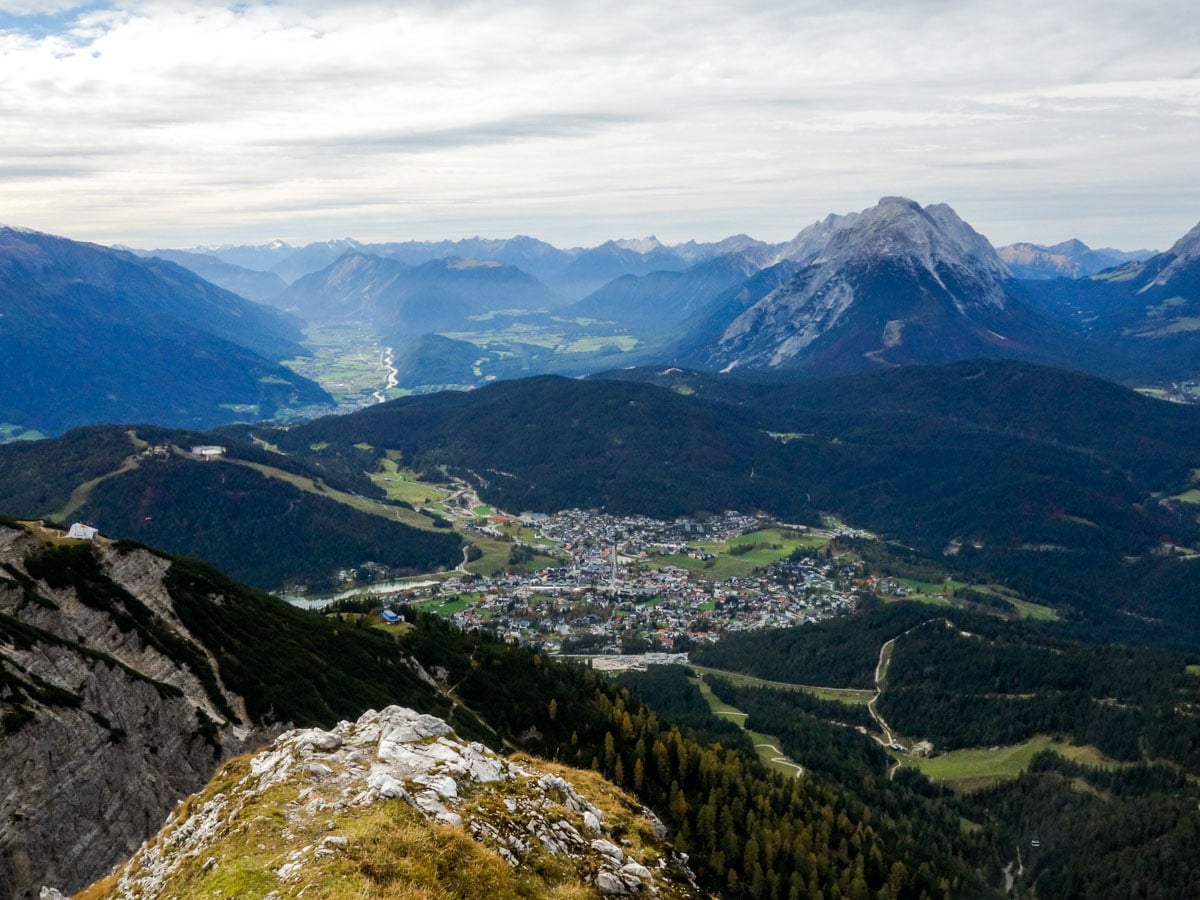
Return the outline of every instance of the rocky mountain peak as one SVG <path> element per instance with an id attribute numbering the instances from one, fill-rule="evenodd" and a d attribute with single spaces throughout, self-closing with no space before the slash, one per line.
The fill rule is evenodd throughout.
<path id="1" fill-rule="evenodd" d="M 803 264 L 811 263 L 825 248 L 834 234 L 851 226 L 859 218 L 859 213 L 850 213 L 845 215 L 830 214 L 823 219 L 803 229 L 780 251 L 779 258 Z"/>
<path id="2" fill-rule="evenodd" d="M 932 204 L 924 209 L 914 201 L 901 197 L 885 197 L 874 207 L 863 211 L 856 220 L 832 235 L 824 250 L 813 262 L 819 264 L 844 262 L 851 258 L 896 258 L 918 263 L 936 276 L 939 265 L 972 270 L 983 278 L 1002 281 L 1008 277 L 1007 270 L 988 241 L 976 232 L 947 204 Z M 994 295 L 990 298 L 1002 305 L 1003 297 Z"/>
<path id="3" fill-rule="evenodd" d="M 921 342 L 936 350 L 941 340 L 932 336 L 942 331 L 971 332 L 963 338 L 963 347 L 1005 339 L 974 320 L 1004 313 L 1008 304 L 1009 271 L 990 244 L 944 203 L 923 207 L 907 197 L 883 197 L 876 206 L 848 216 L 831 216 L 800 233 L 784 252 L 808 263 L 794 278 L 745 311 L 727 326 L 705 363 L 728 369 L 741 365 L 776 367 L 811 353 L 814 345 L 836 330 L 844 335 L 862 330 L 860 337 L 848 339 L 865 348 L 860 355 L 876 364 L 910 359 L 905 346 L 910 334 L 924 333 Z"/>
<path id="4" fill-rule="evenodd" d="M 235 760 L 219 772 L 204 792 L 182 803 L 166 826 L 108 879 L 99 897 L 210 896 L 214 886 L 242 885 L 255 894 L 273 891 L 290 896 L 295 887 L 344 889 L 348 881 L 360 881 L 363 894 L 409 887 L 420 893 L 433 859 L 451 849 L 458 864 L 431 874 L 450 894 L 508 894 L 507 886 L 521 882 L 523 896 L 541 896 L 570 883 L 601 896 L 700 896 L 684 858 L 663 844 L 666 829 L 652 814 L 592 773 L 576 772 L 525 757 L 507 760 L 477 743 L 461 742 L 443 720 L 396 705 L 339 724 L 333 730 L 301 729 L 286 732 L 258 754 Z M 379 855 L 414 859 L 411 866 L 370 865 Z"/>
<path id="5" fill-rule="evenodd" d="M 1060 254 L 1070 256 L 1077 256 L 1092 252 L 1093 249 L 1079 239 L 1069 239 L 1044 248 L 1052 253 Z"/>
<path id="6" fill-rule="evenodd" d="M 1174 257 L 1172 260 L 1144 290 L 1154 286 L 1161 286 L 1166 284 L 1186 268 L 1191 268 L 1194 263 L 1200 259 L 1200 224 L 1197 224 L 1166 251 L 1166 255 Z"/>

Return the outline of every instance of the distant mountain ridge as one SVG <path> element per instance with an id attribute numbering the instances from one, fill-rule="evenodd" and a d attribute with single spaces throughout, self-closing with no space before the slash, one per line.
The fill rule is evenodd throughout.
<path id="1" fill-rule="evenodd" d="M 287 283 L 273 272 L 265 272 L 247 268 L 226 262 L 218 257 L 209 254 L 175 250 L 159 250 L 143 251 L 132 251 L 142 257 L 156 257 L 173 262 L 193 272 L 208 281 L 230 292 L 257 302 L 263 302 L 279 294 L 287 287 Z"/>
<path id="2" fill-rule="evenodd" d="M 1094 274 L 1130 261 L 1141 261 L 1157 255 L 1158 251 L 1152 250 L 1123 251 L 1112 248 L 1093 249 L 1077 239 L 1073 239 L 1048 246 L 1022 242 L 997 248 L 997 253 L 1015 278 L 1023 279 L 1078 278 Z"/>
<path id="3" fill-rule="evenodd" d="M 347 239 L 294 248 L 282 243 L 211 251 L 294 274 L 334 261 L 301 277 L 271 302 L 316 321 L 353 321 L 356 316 L 397 345 L 401 385 L 414 391 L 475 384 L 539 372 L 575 374 L 621 366 L 665 362 L 703 369 L 787 368 L 803 375 L 845 374 L 885 366 L 936 363 L 979 357 L 1012 358 L 1083 369 L 1132 383 L 1181 382 L 1200 375 L 1200 332 L 1189 304 L 1200 299 L 1187 274 L 1193 259 L 1184 240 L 1165 254 L 1090 248 L 1076 239 L 1049 246 L 1018 243 L 997 251 L 948 206 L 892 197 L 867 210 L 827 216 L 803 228 L 790 241 L 771 244 L 740 234 L 712 243 L 665 244 L 654 236 L 614 239 L 594 247 L 562 249 L 528 236 L 366 244 Z M 1153 303 L 1143 302 L 1169 280 L 1183 288 Z"/>
<path id="4" fill-rule="evenodd" d="M 1144 260 L 1132 260 L 1117 267 L 1080 279 L 1024 282 L 1026 289 L 1042 309 L 1085 336 L 1089 342 L 1112 360 L 1112 374 L 1117 377 L 1181 381 L 1200 377 L 1200 225 L 1196 226 L 1162 253 Z"/>
<path id="5" fill-rule="evenodd" d="M 536 309 L 562 305 L 564 300 L 531 275 L 513 266 L 453 257 L 409 265 L 398 260 L 351 250 L 321 271 L 304 276 L 270 302 L 310 321 L 361 321 L 379 329 L 387 340 L 408 340 L 429 332 L 465 326 L 468 318 L 510 308 Z"/>
<path id="6" fill-rule="evenodd" d="M 184 251 L 155 251 L 207 255 L 242 268 L 275 274 L 289 284 L 325 268 L 345 253 L 354 251 L 395 259 L 414 267 L 440 259 L 456 258 L 499 263 L 521 269 L 570 299 L 578 299 L 617 278 L 629 274 L 640 276 L 659 271 L 679 271 L 697 263 L 733 253 L 741 253 L 761 266 L 775 263 L 784 244 L 770 244 L 739 234 L 714 242 L 689 241 L 675 246 L 664 245 L 654 237 L 610 240 L 595 247 L 560 248 L 529 236 L 519 235 L 505 240 L 476 237 L 456 240 L 363 243 L 349 238 L 312 243 L 298 247 L 279 241 L 253 246 L 194 247 Z"/>
<path id="7" fill-rule="evenodd" d="M 25 230 L 0 229 L 0 380 L 6 387 L 0 399 L 0 420 L 51 433 L 93 422 L 153 421 L 185 427 L 206 427 L 244 417 L 268 417 L 285 407 L 328 404 L 330 398 L 320 387 L 278 363 L 304 354 L 298 321 L 221 289 L 175 263 Z"/>

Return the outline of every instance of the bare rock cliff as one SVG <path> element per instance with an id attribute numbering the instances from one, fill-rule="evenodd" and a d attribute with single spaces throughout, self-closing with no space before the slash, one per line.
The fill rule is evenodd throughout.
<path id="1" fill-rule="evenodd" d="M 222 761 L 267 739 L 247 729 L 244 703 L 221 685 L 214 663 L 205 673 L 206 651 L 175 618 L 162 578 L 171 563 L 142 549 L 122 552 L 104 541 L 94 545 L 66 544 L 59 533 L 36 526 L 0 525 L 0 754 L 6 775 L 0 782 L 0 897 L 33 897 L 45 883 L 74 891 L 125 857 L 158 828 L 179 798 L 202 787 Z M 80 570 L 65 572 L 61 566 L 44 564 L 46 551 L 60 552 Z M 188 650 L 191 666 L 171 654 L 171 648 Z"/>

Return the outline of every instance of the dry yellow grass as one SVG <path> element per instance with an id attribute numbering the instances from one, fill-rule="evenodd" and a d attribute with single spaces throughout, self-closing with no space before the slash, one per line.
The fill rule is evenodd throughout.
<path id="1" fill-rule="evenodd" d="M 193 858 L 184 858 L 162 891 L 161 896 L 259 898 L 276 891 L 279 897 L 330 900 L 590 900 L 600 896 L 574 858 L 534 849 L 515 870 L 495 851 L 462 828 L 430 822 L 405 801 L 395 800 L 359 807 L 338 807 L 314 814 L 298 814 L 297 798 L 308 782 L 296 777 L 228 807 L 212 845 Z M 519 754 L 511 759 L 518 767 L 561 775 L 600 810 L 607 829 L 627 842 L 627 852 L 651 865 L 660 845 L 641 806 L 597 773 L 578 770 Z M 202 793 L 180 803 L 154 845 L 162 849 L 173 832 L 219 794 L 239 797 L 238 783 L 251 772 L 249 755 L 227 762 Z M 481 787 L 465 797 L 464 814 L 471 808 L 501 815 L 507 797 L 533 799 L 524 781 Z M 77 894 L 75 900 L 112 900 L 116 897 L 121 870 Z M 309 847 L 299 880 L 283 880 L 275 873 L 293 850 Z M 328 837 L 345 838 L 344 848 L 326 857 L 314 857 L 310 850 Z M 143 864 L 140 852 L 123 869 L 137 873 Z"/>

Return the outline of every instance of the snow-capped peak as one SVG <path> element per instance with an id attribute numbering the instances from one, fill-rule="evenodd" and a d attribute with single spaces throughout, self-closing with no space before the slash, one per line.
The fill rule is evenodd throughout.
<path id="1" fill-rule="evenodd" d="M 9 231 L 17 234 L 30 235 L 39 235 L 45 233 L 34 229 L 22 226 L 13 226 L 0 224 L 0 231 Z"/>
<path id="2" fill-rule="evenodd" d="M 663 247 L 661 243 L 653 234 L 642 238 L 620 239 L 613 241 L 616 246 L 643 255 L 647 254 Z"/>

